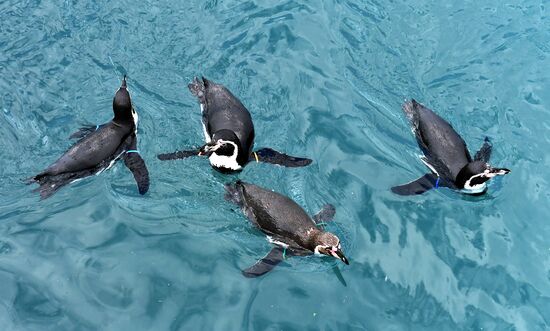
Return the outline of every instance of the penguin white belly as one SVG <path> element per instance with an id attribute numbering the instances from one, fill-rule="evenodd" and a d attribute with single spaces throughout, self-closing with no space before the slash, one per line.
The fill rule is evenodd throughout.
<path id="1" fill-rule="evenodd" d="M 211 142 L 211 138 L 207 131 L 206 126 L 203 120 L 201 120 L 201 122 L 206 143 L 210 143 Z M 204 113 L 204 105 L 200 103 L 201 113 Z"/>
<path id="2" fill-rule="evenodd" d="M 99 175 L 100 174 L 106 170 L 110 169 L 114 164 L 125 152 L 122 152 L 116 157 L 112 160 L 110 162 L 105 168 L 101 169 L 97 172 L 96 171 L 95 175 Z"/>
<path id="3" fill-rule="evenodd" d="M 270 236 L 266 236 L 268 241 L 273 244 L 280 246 L 284 248 L 288 248 L 289 246 L 289 245 L 283 242 L 276 240 L 275 240 Z"/>

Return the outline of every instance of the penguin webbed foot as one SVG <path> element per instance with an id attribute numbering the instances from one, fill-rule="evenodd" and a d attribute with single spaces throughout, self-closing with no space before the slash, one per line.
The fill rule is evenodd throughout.
<path id="1" fill-rule="evenodd" d="M 490 158 L 492 150 L 492 145 L 488 137 L 485 137 L 484 142 L 482 146 L 479 151 L 477 151 L 474 157 L 475 162 L 476 161 L 481 161 L 488 162 Z"/>
<path id="2" fill-rule="evenodd" d="M 313 221 L 318 225 L 323 225 L 322 223 L 330 222 L 334 219 L 335 213 L 336 212 L 335 207 L 331 204 L 325 204 L 319 212 L 312 217 Z"/>
<path id="3" fill-rule="evenodd" d="M 98 125 L 86 124 L 81 127 L 75 132 L 71 134 L 69 138 L 72 139 L 81 139 L 85 137 L 91 133 L 96 131 L 100 126 Z"/>
<path id="4" fill-rule="evenodd" d="M 275 245 L 267 255 L 250 267 L 242 271 L 243 275 L 248 278 L 253 278 L 261 276 L 269 272 L 275 268 L 278 264 L 282 262 L 285 256 L 291 256 L 290 250 L 287 250 L 285 254 L 284 248 Z"/>
<path id="5" fill-rule="evenodd" d="M 182 159 L 194 156 L 198 156 L 200 151 L 198 150 L 180 150 L 182 151 L 178 151 L 171 153 L 158 154 L 157 157 L 159 160 L 163 161 L 179 159 Z"/>
<path id="6" fill-rule="evenodd" d="M 143 195 L 148 191 L 150 184 L 149 173 L 145 163 L 143 159 L 139 153 L 135 153 L 125 153 L 123 158 L 126 166 L 132 173 L 135 180 L 138 186 L 138 190 L 141 195 Z"/>
<path id="7" fill-rule="evenodd" d="M 398 186 L 392 187 L 391 190 L 393 193 L 404 196 L 411 195 L 418 195 L 424 193 L 437 186 L 444 186 L 441 180 L 438 184 L 438 177 L 434 174 L 430 173 L 423 176 L 411 182 Z"/>
<path id="8" fill-rule="evenodd" d="M 291 156 L 281 153 L 270 148 L 263 148 L 259 150 L 252 153 L 249 159 L 249 161 L 263 162 L 268 163 L 275 164 L 287 167 L 304 167 L 309 165 L 312 163 L 312 159 Z"/>

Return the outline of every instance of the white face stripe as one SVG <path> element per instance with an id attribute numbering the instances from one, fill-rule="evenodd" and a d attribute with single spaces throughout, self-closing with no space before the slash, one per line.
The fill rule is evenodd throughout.
<path id="1" fill-rule="evenodd" d="M 314 254 L 317 255 L 321 255 L 320 251 L 318 250 L 323 247 L 325 246 L 321 245 L 317 245 L 314 250 Z"/>
<path id="2" fill-rule="evenodd" d="M 236 144 L 232 141 L 228 141 L 220 140 L 215 148 L 220 146 L 225 143 L 226 144 L 231 144 L 234 146 L 234 150 L 233 155 L 229 156 L 217 155 L 214 151 L 209 158 L 211 165 L 220 168 L 226 168 L 234 170 L 241 170 L 242 166 L 238 164 L 237 159 L 238 153 L 238 149 Z"/>
<path id="3" fill-rule="evenodd" d="M 471 185 L 471 181 L 475 178 L 482 177 L 486 177 L 490 178 L 495 176 L 489 176 L 493 174 L 489 174 L 489 170 L 485 170 L 483 173 L 479 174 L 473 176 L 465 182 L 463 193 L 469 194 L 473 194 L 480 193 L 486 190 L 487 186 L 486 182 L 480 183 L 482 184 Z"/>
<path id="4" fill-rule="evenodd" d="M 325 248 L 327 250 L 333 250 L 333 246 L 331 246 L 317 245 L 314 250 L 314 254 L 317 255 L 324 255 L 326 254 L 321 254 L 319 250 L 321 249 L 319 248 Z M 336 247 L 339 251 L 341 248 L 341 246 L 339 242 L 338 245 Z"/>

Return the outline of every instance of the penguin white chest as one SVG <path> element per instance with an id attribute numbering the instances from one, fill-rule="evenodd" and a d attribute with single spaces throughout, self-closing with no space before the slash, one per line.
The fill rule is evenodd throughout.
<path id="1" fill-rule="evenodd" d="M 132 106 L 132 115 L 135 126 L 135 130 L 137 131 L 137 129 L 139 117 L 137 113 L 133 108 Z"/>

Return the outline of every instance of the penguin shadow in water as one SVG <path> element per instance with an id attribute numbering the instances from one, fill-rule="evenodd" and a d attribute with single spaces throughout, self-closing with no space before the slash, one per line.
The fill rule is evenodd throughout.
<path id="1" fill-rule="evenodd" d="M 283 195 L 240 180 L 232 184 L 225 184 L 225 199 L 239 206 L 249 221 L 267 236 L 268 241 L 275 245 L 269 253 L 250 267 L 242 271 L 243 275 L 250 278 L 262 276 L 270 271 L 287 257 L 317 254 L 331 256 L 349 265 L 348 260 L 342 251 L 339 237 L 323 229 L 325 224 L 333 220 L 335 213 L 335 208 L 329 204 L 325 205 L 319 213 L 311 218 L 296 202 Z M 338 270 L 337 275 L 340 281 L 346 285 Z"/>
<path id="2" fill-rule="evenodd" d="M 251 161 L 270 163 L 290 167 L 303 167 L 311 164 L 312 160 L 305 158 L 289 156 L 269 148 L 263 148 L 253 152 L 254 140 L 255 136 L 254 127 L 250 113 L 239 100 L 224 86 L 210 81 L 203 77 L 200 81 L 197 77 L 188 87 L 192 94 L 198 98 L 201 110 L 203 130 L 206 143 L 201 148 L 193 150 L 183 150 L 171 153 L 159 154 L 158 158 L 163 161 L 168 160 L 181 159 L 193 156 L 207 156 L 213 168 L 223 173 L 239 172 Z"/>
<path id="3" fill-rule="evenodd" d="M 39 192 L 42 200 L 48 198 L 65 185 L 93 175 L 97 175 L 113 166 L 116 161 L 123 159 L 125 164 L 132 173 L 138 186 L 139 193 L 143 195 L 149 190 L 149 172 L 137 148 L 137 128 L 138 116 L 132 104 L 126 81 L 126 76 L 124 76 L 121 86 L 117 91 L 113 100 L 113 107 L 114 117 L 110 122 L 100 125 L 84 126 L 70 136 L 71 139 L 80 139 L 69 148 L 60 158 L 40 173 L 27 180 L 27 184 L 36 183 L 40 185 L 32 192 Z"/>
<path id="4" fill-rule="evenodd" d="M 472 158 L 464 141 L 451 125 L 431 110 L 412 99 L 403 105 L 403 110 L 410 122 L 418 144 L 424 154 L 421 158 L 422 162 L 429 168 L 431 172 L 409 183 L 394 187 L 390 190 L 399 195 L 410 195 L 421 194 L 433 188 L 447 187 L 465 194 L 476 195 L 483 195 L 487 190 L 487 181 L 492 178 L 510 173 L 510 169 L 493 167 L 488 164 L 492 150 L 492 146 L 487 136 L 482 147 Z"/>

